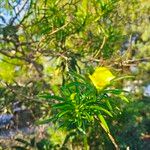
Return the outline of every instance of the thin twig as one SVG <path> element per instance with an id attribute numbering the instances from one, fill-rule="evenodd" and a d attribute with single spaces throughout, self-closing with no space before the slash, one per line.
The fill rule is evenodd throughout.
<path id="1" fill-rule="evenodd" d="M 109 133 L 101 122 L 100 121 L 100 125 L 107 134 L 109 137 L 114 146 L 116 150 L 119 150 L 119 147 L 114 138 L 110 133 L 110 131 Z"/>
<path id="2" fill-rule="evenodd" d="M 47 35 L 42 37 L 41 40 L 40 40 L 38 45 L 37 48 L 37 50 L 39 46 L 40 48 L 40 43 L 44 42 L 47 36 L 51 36 L 52 35 L 65 28 L 70 22 L 68 22 L 62 26 L 59 28 L 58 28 Z"/>
<path id="3" fill-rule="evenodd" d="M 100 125 L 106 133 L 113 144 L 116 150 L 120 150 L 120 149 L 114 138 L 111 134 L 105 127 L 99 119 L 95 116 L 95 119 L 98 120 L 98 121 Z"/>
<path id="4" fill-rule="evenodd" d="M 104 36 L 102 43 L 100 46 L 100 47 L 98 51 L 95 55 L 94 57 L 97 57 L 103 48 L 106 42 L 106 37 Z"/>

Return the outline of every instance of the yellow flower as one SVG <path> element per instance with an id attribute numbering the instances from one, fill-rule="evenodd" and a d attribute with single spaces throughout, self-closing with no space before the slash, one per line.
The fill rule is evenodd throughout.
<path id="1" fill-rule="evenodd" d="M 89 77 L 96 88 L 100 90 L 101 89 L 105 87 L 106 85 L 110 84 L 110 81 L 116 77 L 111 73 L 109 69 L 105 67 L 98 67 L 98 69 L 97 67 L 92 75 L 89 75 Z"/>

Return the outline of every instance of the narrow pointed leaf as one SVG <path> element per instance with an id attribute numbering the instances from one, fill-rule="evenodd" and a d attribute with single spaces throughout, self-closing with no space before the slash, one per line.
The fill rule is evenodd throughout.
<path id="1" fill-rule="evenodd" d="M 60 104 L 56 104 L 52 105 L 52 108 L 57 109 L 69 109 L 73 107 L 68 103 L 58 103 Z"/>
<path id="2" fill-rule="evenodd" d="M 122 100 L 126 102 L 130 102 L 129 101 L 124 95 L 120 94 L 119 96 L 121 99 Z"/>
<path id="3" fill-rule="evenodd" d="M 112 117 L 111 111 L 110 113 L 107 109 L 106 109 L 99 106 L 91 106 L 90 108 L 101 111 L 105 112 L 106 114 Z"/>
<path id="4" fill-rule="evenodd" d="M 105 119 L 103 116 L 104 115 L 99 114 L 98 117 L 101 122 L 103 125 L 103 126 L 107 132 L 110 132 L 109 128 Z"/>
<path id="5" fill-rule="evenodd" d="M 58 96 L 48 95 L 41 95 L 40 97 L 47 99 L 54 99 L 60 101 L 64 101 L 64 98 Z"/>

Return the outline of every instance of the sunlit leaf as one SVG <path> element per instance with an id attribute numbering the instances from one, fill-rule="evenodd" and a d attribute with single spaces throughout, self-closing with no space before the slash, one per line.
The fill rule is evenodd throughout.
<path id="1" fill-rule="evenodd" d="M 103 116 L 104 115 L 98 114 L 98 118 L 99 118 L 104 127 L 107 132 L 110 132 L 109 128 L 105 119 Z"/>
<path id="2" fill-rule="evenodd" d="M 126 96 L 123 95 L 123 94 L 119 94 L 121 95 L 118 95 L 121 99 L 122 100 L 126 102 L 130 102 L 129 101 Z"/>

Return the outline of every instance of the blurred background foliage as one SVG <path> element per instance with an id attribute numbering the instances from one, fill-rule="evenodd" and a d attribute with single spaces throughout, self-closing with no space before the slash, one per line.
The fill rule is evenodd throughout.
<path id="1" fill-rule="evenodd" d="M 53 94 L 58 94 L 60 86 L 70 79 L 66 72 L 72 70 L 85 75 L 92 72 L 92 69 L 97 66 L 106 66 L 112 69 L 115 75 L 119 76 L 124 75 L 135 75 L 135 79 L 129 80 L 126 79 L 120 82 L 119 86 L 132 93 L 132 98 L 130 95 L 130 104 L 122 106 L 123 111 L 117 116 L 110 120 L 110 127 L 121 148 L 125 148 L 129 146 L 132 149 L 149 149 L 150 127 L 149 101 L 150 93 L 150 18 L 149 14 L 150 10 L 150 0 L 89 0 L 23 0 L 0 0 L 0 109 L 1 113 L 12 111 L 12 104 L 17 101 L 21 102 L 32 110 L 37 119 L 50 115 L 50 106 L 46 103 L 39 102 L 39 94 L 46 92 Z M 89 140 L 94 146 L 90 149 L 110 149 L 111 145 L 105 136 L 98 135 L 93 128 L 93 134 Z M 91 138 L 95 139 L 95 135 L 97 138 L 94 143 Z"/>

